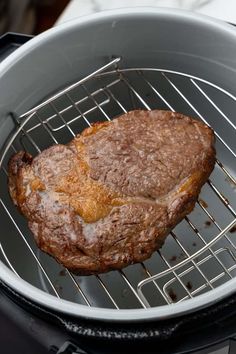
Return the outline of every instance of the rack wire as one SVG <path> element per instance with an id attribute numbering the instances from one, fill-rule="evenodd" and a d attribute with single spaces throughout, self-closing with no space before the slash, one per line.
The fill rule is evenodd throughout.
<path id="1" fill-rule="evenodd" d="M 191 298 L 205 291 L 210 291 L 236 276 L 236 245 L 234 238 L 236 219 L 236 183 L 234 171 L 236 153 L 227 138 L 228 130 L 234 135 L 236 127 L 232 120 L 219 104 L 225 100 L 235 105 L 236 97 L 222 88 L 205 80 L 185 73 L 161 69 L 145 68 L 119 69 L 120 58 L 115 58 L 83 79 L 76 82 L 59 92 L 19 117 L 11 113 L 16 128 L 1 154 L 0 167 L 0 176 L 3 182 L 7 181 L 7 163 L 10 155 L 22 148 L 35 155 L 50 145 L 67 142 L 86 127 L 97 121 L 110 120 L 114 117 L 135 108 L 144 108 L 148 110 L 156 108 L 176 110 L 193 115 L 214 128 L 217 141 L 217 151 L 223 151 L 221 155 L 226 157 L 227 166 L 223 164 L 218 156 L 215 170 L 205 187 L 194 211 L 171 232 L 164 246 L 145 262 L 131 266 L 125 269 L 91 277 L 77 277 L 54 263 L 45 255 L 38 251 L 22 218 L 17 215 L 7 193 L 1 193 L 0 203 L 1 213 L 13 229 L 12 234 L 23 241 L 23 248 L 37 271 L 40 281 L 35 281 L 14 259 L 5 240 L 1 240 L 0 247 L 3 260 L 15 274 L 33 283 L 56 296 L 91 306 L 110 307 L 116 309 L 168 305 Z M 207 120 L 216 114 L 221 121 L 222 128 L 213 124 L 217 121 Z M 213 97 L 217 93 L 217 102 Z"/>

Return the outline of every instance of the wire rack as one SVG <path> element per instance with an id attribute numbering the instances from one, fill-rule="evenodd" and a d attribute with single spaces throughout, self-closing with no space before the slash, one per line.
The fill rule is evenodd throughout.
<path id="1" fill-rule="evenodd" d="M 90 306 L 118 308 L 143 308 L 184 301 L 204 292 L 212 290 L 236 276 L 236 197 L 235 163 L 236 152 L 234 148 L 235 125 L 230 117 L 236 104 L 236 98 L 225 90 L 205 80 L 183 73 L 166 70 L 147 68 L 119 69 L 120 58 L 115 58 L 99 69 L 54 95 L 37 106 L 19 117 L 12 113 L 11 118 L 16 128 L 1 154 L 0 171 L 1 185 L 7 184 L 7 163 L 11 155 L 22 148 L 35 155 L 52 144 L 66 143 L 85 128 L 97 121 L 110 120 L 114 117 L 135 108 L 144 108 L 148 110 L 156 108 L 177 111 L 194 116 L 213 127 L 216 137 L 217 158 L 215 170 L 204 187 L 193 212 L 187 217 L 171 232 L 162 249 L 154 253 L 150 260 L 128 267 L 123 270 L 110 272 L 106 274 L 88 277 L 75 276 L 37 249 L 24 219 L 15 209 L 6 191 L 1 191 L 0 208 L 1 218 L 8 228 L 10 234 L 0 240 L 1 258 L 14 273 L 42 289 L 58 297 Z M 16 248 L 20 256 L 16 257 Z"/>

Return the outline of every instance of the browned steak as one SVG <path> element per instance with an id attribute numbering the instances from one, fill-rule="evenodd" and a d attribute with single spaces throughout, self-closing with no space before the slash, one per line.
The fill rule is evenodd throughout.
<path id="1" fill-rule="evenodd" d="M 156 250 L 161 247 L 170 230 L 192 210 L 202 186 L 206 181 L 213 169 L 215 161 L 214 136 L 213 131 L 202 123 L 181 114 L 157 110 L 149 111 L 135 110 L 109 122 L 99 123 L 85 130 L 67 145 L 54 145 L 33 158 L 25 152 L 20 152 L 13 156 L 9 163 L 9 188 L 12 199 L 29 221 L 29 226 L 33 233 L 39 248 L 56 258 L 56 260 L 77 274 L 93 274 L 121 268 L 133 263 L 145 260 Z"/>

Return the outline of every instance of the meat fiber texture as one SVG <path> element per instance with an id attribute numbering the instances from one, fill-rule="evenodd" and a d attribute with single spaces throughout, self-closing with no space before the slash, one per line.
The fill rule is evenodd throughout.
<path id="1" fill-rule="evenodd" d="M 50 255 L 74 273 L 85 275 L 100 273 L 122 268 L 131 264 L 143 261 L 150 257 L 154 251 L 160 248 L 169 233 L 194 207 L 202 186 L 206 182 L 214 167 L 215 161 L 214 134 L 211 128 L 196 120 L 178 113 L 156 110 L 151 111 L 135 110 L 121 116 L 109 122 L 97 123 L 86 129 L 65 146 L 60 144 L 49 147 L 34 158 L 26 152 L 20 151 L 9 160 L 9 189 L 12 200 L 26 218 L 39 248 Z"/>

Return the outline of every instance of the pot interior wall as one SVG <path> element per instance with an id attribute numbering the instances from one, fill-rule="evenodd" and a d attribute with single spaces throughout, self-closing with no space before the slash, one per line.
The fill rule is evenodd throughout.
<path id="1" fill-rule="evenodd" d="M 118 68 L 145 68 L 173 70 L 198 76 L 235 94 L 236 72 L 236 59 L 235 33 L 226 27 L 224 32 L 219 25 L 186 15 L 146 11 L 146 13 L 126 14 L 108 14 L 53 30 L 51 36 L 46 34 L 26 45 L 29 48 L 14 54 L 14 62 L 0 72 L 0 84 L 1 90 L 0 105 L 1 145 L 15 128 L 13 120 L 7 115 L 12 110 L 19 115 L 68 84 L 77 81 L 106 63 L 113 57 L 122 57 Z M 71 275 L 52 259 L 38 250 L 27 226 L 27 222 L 18 212 L 10 200 L 7 190 L 7 177 L 2 168 L 0 172 L 1 194 L 2 202 L 0 208 L 2 230 L 1 239 L 2 249 L 12 266 L 23 279 L 43 290 L 55 295 L 55 290 L 61 298 L 74 302 L 98 307 L 127 309 L 144 307 L 137 293 L 137 284 L 150 275 L 156 274 L 180 262 L 200 249 L 211 240 L 235 218 L 233 211 L 236 209 L 235 186 L 217 165 L 210 179 L 222 193 L 230 204 L 231 210 L 222 202 L 209 185 L 204 186 L 200 198 L 201 203 L 197 205 L 193 213 L 174 230 L 174 234 L 170 235 L 161 251 L 161 256 L 157 252 L 146 262 L 128 267 L 121 272 L 110 272 L 101 276 L 79 277 Z M 46 125 L 41 123 L 56 113 L 48 106 L 40 110 L 40 121 L 38 116 L 33 116 L 23 129 L 29 133 L 20 132 L 14 142 L 14 147 L 17 151 L 24 148 L 34 155 L 56 142 L 65 143 L 72 139 L 71 129 L 77 135 L 88 125 L 83 116 L 91 123 L 115 117 L 123 112 L 122 106 L 127 111 L 134 108 L 147 108 L 142 101 L 123 81 L 113 84 L 120 76 L 115 72 L 98 78 L 92 78 L 85 83 L 90 96 L 81 85 L 69 93 L 74 100 L 81 103 L 63 112 L 62 117 L 57 114 Z M 222 116 L 222 112 L 235 124 L 235 100 L 205 83 L 201 83 L 201 87 L 211 100 L 217 104 L 221 111 L 211 104 L 199 91 L 190 79 L 171 73 L 166 73 L 180 92 L 177 92 L 160 72 L 152 70 L 142 70 L 145 80 L 139 72 L 133 71 L 123 72 L 128 81 L 150 108 L 167 109 L 171 107 L 176 111 L 199 118 L 199 113 L 228 144 L 232 151 L 236 154 L 235 132 L 227 120 Z M 185 300 L 210 290 L 228 281 L 236 275 L 235 260 L 235 243 L 232 231 L 225 236 L 210 249 L 195 260 L 195 264 L 190 262 L 175 273 L 171 272 L 143 288 L 144 295 L 150 306 L 158 306 Z M 225 167 L 232 175 L 236 176 L 235 156 L 217 139 L 216 146 L 218 159 L 223 162 Z M 68 97 L 63 96 L 54 102 L 58 113 L 69 106 Z M 4 167 L 7 168 L 8 159 L 14 151 L 10 148 L 4 160 Z M 161 95 L 157 95 L 146 82 L 152 84 Z M 1 260 L 7 264 L 6 258 L 1 254 Z M 112 94 L 102 88 L 106 86 L 111 90 Z M 113 97 L 122 104 L 117 104 Z M 70 130 L 65 122 L 69 122 Z M 6 206 L 11 215 L 6 210 Z"/>
<path id="2" fill-rule="evenodd" d="M 3 63 L 0 75 L 1 83 L 0 112 L 3 121 L 8 111 L 15 110 L 19 115 L 39 102 L 45 97 L 77 79 L 82 77 L 104 64 L 113 56 L 123 56 L 122 66 L 127 67 L 153 67 L 176 70 L 200 76 L 235 92 L 235 72 L 236 64 L 235 33 L 225 25 L 224 31 L 221 25 L 212 21 L 186 13 L 151 9 L 143 10 L 107 12 L 99 15 L 81 19 L 68 25 L 60 26 L 39 36 L 18 50 L 9 61 L 9 65 Z"/>

